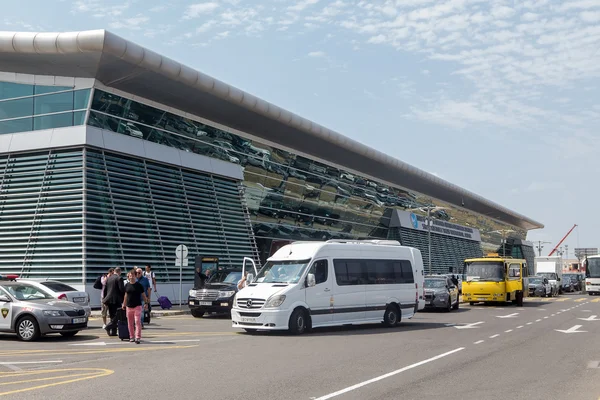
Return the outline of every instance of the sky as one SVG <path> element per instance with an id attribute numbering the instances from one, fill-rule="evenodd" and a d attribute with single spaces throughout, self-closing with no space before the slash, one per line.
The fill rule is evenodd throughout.
<path id="1" fill-rule="evenodd" d="M 570 258 L 575 247 L 600 247 L 595 227 L 600 227 L 600 215 L 591 207 L 600 190 L 595 183 L 598 172 L 600 101 L 598 90 L 600 71 L 600 0 L 371 0 L 52 0 L 3 1 L 0 31 L 70 31 L 105 29 L 176 60 L 460 186 L 546 225 L 544 229 L 529 231 L 528 240 L 545 242 L 543 252 L 545 256 L 575 223 L 579 225 L 563 244 L 568 244 Z"/>

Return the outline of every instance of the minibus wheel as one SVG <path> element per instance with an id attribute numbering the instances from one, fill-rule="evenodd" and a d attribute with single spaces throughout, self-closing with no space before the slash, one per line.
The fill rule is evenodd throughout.
<path id="1" fill-rule="evenodd" d="M 307 313 L 301 308 L 295 309 L 290 318 L 289 325 L 289 330 L 292 334 L 299 335 L 304 333 L 307 329 L 307 322 L 308 324 Z"/>
<path id="2" fill-rule="evenodd" d="M 400 318 L 398 310 L 398 307 L 392 304 L 390 304 L 386 309 L 384 316 L 384 322 L 386 326 L 391 327 L 398 325 Z"/>

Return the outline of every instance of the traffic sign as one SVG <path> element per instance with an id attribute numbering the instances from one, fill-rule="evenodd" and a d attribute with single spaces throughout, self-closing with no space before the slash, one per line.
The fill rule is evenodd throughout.
<path id="1" fill-rule="evenodd" d="M 181 258 L 176 258 L 175 262 L 175 266 L 180 267 L 187 267 L 189 264 L 188 258 L 180 259 Z M 183 264 L 182 262 L 183 261 Z"/>
<path id="2" fill-rule="evenodd" d="M 179 259 L 183 259 L 187 258 L 188 254 L 188 249 L 186 245 L 182 244 L 181 244 L 177 246 L 176 251 L 176 258 Z"/>

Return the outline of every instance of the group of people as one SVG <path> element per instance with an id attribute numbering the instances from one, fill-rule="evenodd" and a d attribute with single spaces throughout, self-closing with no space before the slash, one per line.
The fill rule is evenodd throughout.
<path id="1" fill-rule="evenodd" d="M 145 265 L 145 271 L 138 267 L 135 267 L 127 273 L 127 280 L 125 283 L 121 277 L 122 271 L 120 267 L 114 268 L 110 268 L 107 273 L 102 276 L 100 280 L 102 285 L 101 296 L 103 327 L 109 336 L 117 336 L 118 318 L 118 309 L 126 311 L 130 341 L 139 344 L 141 339 L 141 331 L 143 328 L 143 320 L 142 315 L 145 310 L 150 311 L 150 302 L 152 290 L 156 291 L 156 280 L 155 275 L 150 265 Z M 107 316 L 110 320 L 107 324 Z"/>

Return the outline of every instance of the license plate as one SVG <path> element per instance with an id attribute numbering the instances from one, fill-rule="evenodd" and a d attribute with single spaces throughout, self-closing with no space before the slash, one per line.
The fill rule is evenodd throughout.
<path id="1" fill-rule="evenodd" d="M 247 322 L 251 323 L 256 321 L 256 318 L 248 317 L 241 317 L 241 322 Z"/>
<path id="2" fill-rule="evenodd" d="M 426 305 L 431 305 L 432 303 L 432 301 L 431 300 L 427 300 L 426 303 Z"/>
<path id="3" fill-rule="evenodd" d="M 488 300 L 484 297 L 480 297 L 480 298 L 477 299 L 480 300 L 484 300 L 482 301 Z"/>
<path id="4" fill-rule="evenodd" d="M 84 297 L 77 297 L 73 299 L 75 301 L 73 302 L 81 303 L 85 303 L 87 299 Z"/>
<path id="5" fill-rule="evenodd" d="M 86 318 L 74 318 L 72 321 L 73 324 L 79 324 L 84 323 L 86 322 Z"/>
<path id="6" fill-rule="evenodd" d="M 203 301 L 199 301 L 198 303 L 199 305 L 208 306 L 212 306 L 213 303 L 211 302 Z"/>

